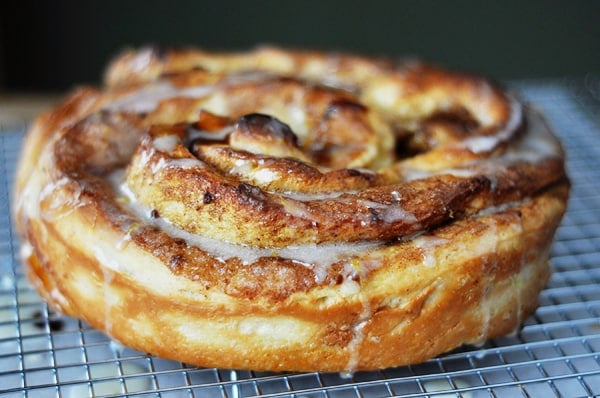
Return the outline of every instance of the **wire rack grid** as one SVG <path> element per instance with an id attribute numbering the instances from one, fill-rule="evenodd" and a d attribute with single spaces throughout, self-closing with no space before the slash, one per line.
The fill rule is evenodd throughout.
<path id="1" fill-rule="evenodd" d="M 351 376 L 331 373 L 278 374 L 196 367 L 147 355 L 119 345 L 81 321 L 54 313 L 40 299 L 24 276 L 18 254 L 20 245 L 10 218 L 10 197 L 18 154 L 26 126 L 0 128 L 0 397 L 59 397 L 72 398 L 92 396 L 175 397 L 299 397 L 340 398 L 345 397 L 372 398 L 400 396 L 411 397 L 579 397 L 600 395 L 600 187 L 600 144 L 600 79 L 589 77 L 583 81 L 565 80 L 514 82 L 508 84 L 525 99 L 543 111 L 550 123 L 563 140 L 569 156 L 568 169 L 573 185 L 569 209 L 558 231 L 552 254 L 553 274 L 540 299 L 540 306 L 516 334 L 489 341 L 481 348 L 466 347 L 417 365 L 371 372 L 359 372 Z"/>

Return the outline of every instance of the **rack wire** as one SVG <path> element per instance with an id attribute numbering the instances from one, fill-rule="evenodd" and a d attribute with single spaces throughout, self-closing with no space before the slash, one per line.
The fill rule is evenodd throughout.
<path id="1" fill-rule="evenodd" d="M 10 218 L 10 198 L 18 154 L 26 126 L 0 127 L 0 397 L 58 397 L 71 398 L 91 396 L 172 397 L 271 397 L 334 398 L 349 397 L 366 398 L 402 396 L 407 397 L 506 397 L 578 397 L 600 395 L 600 184 L 600 79 L 589 75 L 584 81 L 563 80 L 513 82 L 508 85 L 544 112 L 549 122 L 561 137 L 569 155 L 568 169 L 573 185 L 569 209 L 558 231 L 552 254 L 553 274 L 540 299 L 540 306 L 517 333 L 490 341 L 480 348 L 466 347 L 417 365 L 371 372 L 359 372 L 350 377 L 333 373 L 307 373 L 279 374 L 196 367 L 147 355 L 119 345 L 81 321 L 53 313 L 35 292 L 23 274 L 18 254 L 20 245 Z"/>

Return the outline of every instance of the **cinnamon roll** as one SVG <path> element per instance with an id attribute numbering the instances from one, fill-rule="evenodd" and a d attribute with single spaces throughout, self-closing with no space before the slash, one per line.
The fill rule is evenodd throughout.
<path id="1" fill-rule="evenodd" d="M 537 296 L 550 275 L 549 254 L 553 236 L 564 212 L 569 190 L 562 148 L 539 113 L 490 80 L 413 61 L 401 62 L 345 54 L 263 48 L 241 53 L 212 53 L 196 49 L 165 51 L 142 49 L 123 53 L 109 65 L 103 88 L 83 87 L 34 122 L 24 142 L 15 184 L 14 218 L 22 239 L 22 255 L 28 276 L 41 295 L 55 309 L 84 320 L 119 341 L 138 350 L 200 366 L 279 371 L 352 371 L 384 368 L 419 362 L 465 344 L 476 344 L 514 330 L 536 307 Z"/>

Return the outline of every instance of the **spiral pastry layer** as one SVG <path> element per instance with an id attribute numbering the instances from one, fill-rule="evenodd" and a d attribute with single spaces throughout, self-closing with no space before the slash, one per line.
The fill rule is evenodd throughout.
<path id="1" fill-rule="evenodd" d="M 553 236 L 564 212 L 569 190 L 562 148 L 539 114 L 488 80 L 413 61 L 399 62 L 341 54 L 263 48 L 239 53 L 142 49 L 122 54 L 109 65 L 103 88 L 79 88 L 63 104 L 38 117 L 26 137 L 15 182 L 14 217 L 22 238 L 22 253 L 27 273 L 42 297 L 58 310 L 84 320 L 126 345 L 146 352 L 202 366 L 281 371 L 352 371 L 382 368 L 420 362 L 464 344 L 474 344 L 513 331 L 536 306 L 537 297 L 550 273 L 548 259 Z"/>

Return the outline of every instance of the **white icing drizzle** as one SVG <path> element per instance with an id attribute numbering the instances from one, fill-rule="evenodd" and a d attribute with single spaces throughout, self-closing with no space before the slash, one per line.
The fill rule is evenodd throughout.
<path id="1" fill-rule="evenodd" d="M 27 180 L 18 199 L 17 206 L 18 213 L 25 219 L 21 222 L 26 225 L 26 218 L 38 219 L 41 215 L 41 209 L 40 204 L 42 200 L 41 194 L 44 190 L 46 196 L 55 190 L 53 181 L 47 170 L 41 172 L 31 174 Z M 49 164 L 53 165 L 55 162 L 53 150 L 47 150 L 51 146 L 50 142 L 42 152 L 38 160 L 39 164 Z"/>
<path id="2" fill-rule="evenodd" d="M 205 163 L 195 158 L 179 158 L 175 159 L 170 159 L 166 161 L 160 163 L 159 167 L 153 168 L 157 171 L 163 168 L 169 168 L 190 169 L 201 168 L 205 166 Z"/>
<path id="3" fill-rule="evenodd" d="M 63 309 L 69 306 L 70 305 L 69 301 L 62 293 L 58 288 L 54 287 L 49 293 L 50 296 L 54 303 L 59 309 Z"/>
<path id="4" fill-rule="evenodd" d="M 482 299 L 481 297 L 482 307 L 481 309 L 483 318 L 481 324 L 480 338 L 479 342 L 483 344 L 486 341 L 490 326 L 490 322 L 492 317 L 492 302 L 488 298 L 489 293 L 493 288 L 493 281 L 487 276 L 487 272 L 482 272 L 485 276 L 485 285 L 482 289 Z M 489 229 L 490 227 L 491 229 L 490 235 L 494 238 L 494 244 L 493 253 L 498 253 L 499 247 L 499 243 L 498 226 L 494 220 L 495 219 L 490 219 Z M 485 264 L 482 266 L 494 269 L 497 267 L 497 259 L 494 258 L 494 264 Z"/>
<path id="5" fill-rule="evenodd" d="M 177 97 L 200 98 L 206 97 L 214 93 L 220 88 L 229 85 L 234 85 L 259 81 L 268 75 L 261 72 L 256 73 L 241 73 L 228 76 L 219 83 L 214 84 L 190 86 L 181 88 L 175 86 L 167 80 L 160 80 L 156 82 L 147 84 L 142 87 L 119 98 L 106 105 L 103 109 L 113 111 L 126 111 L 142 113 L 154 110 L 158 105 L 162 101 Z"/>
<path id="6" fill-rule="evenodd" d="M 435 175 L 435 172 L 428 171 L 405 166 L 401 168 L 404 182 L 410 182 L 416 180 L 427 178 L 431 177 L 431 176 Z"/>
<path id="7" fill-rule="evenodd" d="M 509 100 L 510 107 L 509 118 L 505 125 L 493 135 L 489 136 L 474 136 L 460 142 L 459 147 L 465 148 L 474 153 L 479 153 L 488 152 L 492 150 L 501 142 L 507 141 L 516 131 L 523 118 L 523 114 L 522 105 L 514 98 L 510 97 Z"/>
<path id="8" fill-rule="evenodd" d="M 294 261 L 314 269 L 316 274 L 325 277 L 329 266 L 343 259 L 363 254 L 381 245 L 381 242 L 332 243 L 324 244 L 313 244 L 293 245 L 281 248 L 259 248 L 235 244 L 190 233 L 176 226 L 163 217 L 155 218 L 150 217 L 151 210 L 142 205 L 136 198 L 134 194 L 122 180 L 123 171 L 117 171 L 108 179 L 112 184 L 117 196 L 124 196 L 128 199 L 123 204 L 128 208 L 145 223 L 154 225 L 167 233 L 172 237 L 183 239 L 189 244 L 197 247 L 211 255 L 215 258 L 223 261 L 233 258 L 239 258 L 243 264 L 250 264 L 262 257 L 276 256 Z"/>
<path id="9" fill-rule="evenodd" d="M 156 219 L 153 223 L 173 237 L 183 239 L 189 244 L 199 248 L 216 258 L 222 260 L 233 258 L 239 258 L 243 264 L 250 264 L 262 257 L 276 256 L 292 260 L 301 264 L 317 268 L 317 274 L 321 274 L 332 264 L 342 259 L 363 253 L 381 244 L 377 242 L 314 244 L 293 245 L 281 248 L 256 248 L 222 241 L 189 233 L 175 226 L 163 218 Z"/>
<path id="10" fill-rule="evenodd" d="M 471 152 L 475 153 L 479 153 L 488 152 L 492 150 L 497 146 L 499 142 L 504 141 L 507 137 L 503 137 L 499 135 L 487 136 L 477 136 L 469 138 L 461 142 L 460 146 L 470 150 Z M 506 132 L 508 130 L 502 130 Z"/>
<path id="11" fill-rule="evenodd" d="M 488 297 L 488 292 L 484 289 L 480 298 L 479 311 L 481 318 L 479 321 L 480 326 L 479 330 L 478 335 L 474 340 L 467 343 L 477 348 L 482 348 L 485 344 L 487 340 L 490 326 L 493 307 L 493 303 Z M 486 282 L 487 285 L 491 282 Z"/>
<path id="12" fill-rule="evenodd" d="M 400 221 L 411 224 L 415 224 L 418 220 L 414 214 L 405 210 L 398 204 L 386 206 L 382 214 L 382 218 L 384 222 L 389 223 L 394 223 Z"/>
<path id="13" fill-rule="evenodd" d="M 78 182 L 68 177 L 64 176 L 57 180 L 48 182 L 39 192 L 38 200 L 36 202 L 38 205 L 36 210 L 42 219 L 52 220 L 68 216 L 77 208 L 88 205 L 90 201 L 82 196 L 83 189 Z M 71 185 L 76 188 L 71 192 L 65 192 L 66 187 Z M 45 202 L 44 211 L 41 211 L 40 203 Z"/>
<path id="14" fill-rule="evenodd" d="M 167 135 L 154 138 L 151 142 L 148 149 L 143 150 L 139 158 L 140 168 L 149 167 L 152 173 L 155 174 L 166 168 L 192 169 L 197 168 L 204 167 L 205 163 L 195 157 L 177 158 L 172 158 L 168 157 L 181 141 L 176 135 Z M 153 157 L 157 154 L 157 151 L 164 153 L 168 156 L 160 155 L 157 160 L 152 161 Z"/>
<path id="15" fill-rule="evenodd" d="M 518 208 L 529 202 L 532 199 L 528 198 L 523 199 L 518 201 L 512 201 L 500 204 L 496 206 L 491 206 L 487 208 L 482 209 L 472 216 L 473 218 L 484 217 L 490 215 L 497 214 L 513 208 Z"/>
<path id="16" fill-rule="evenodd" d="M 377 202 L 365 200 L 359 200 L 356 202 L 362 204 L 365 206 L 372 209 L 380 211 L 380 216 L 383 221 L 387 223 L 391 223 L 402 222 L 410 224 L 414 224 L 418 222 L 416 216 L 412 213 L 407 211 L 401 207 L 399 200 L 395 199 L 395 201 L 391 204 L 385 204 Z M 398 196 L 398 193 L 395 194 Z"/>
<path id="17" fill-rule="evenodd" d="M 23 240 L 21 243 L 20 250 L 19 249 L 20 257 L 25 260 L 29 258 L 34 252 L 34 248 L 32 244 L 27 240 Z M 1 282 L 0 284 L 0 288 L 2 286 Z"/>
<path id="18" fill-rule="evenodd" d="M 279 173 L 270 169 L 266 168 L 261 168 L 252 173 L 252 178 L 258 182 L 259 183 L 263 184 L 267 184 L 271 182 L 280 178 L 280 177 Z"/>
<path id="19" fill-rule="evenodd" d="M 55 197 L 53 197 L 53 193 L 57 190 L 69 184 L 72 180 L 65 176 L 53 182 L 50 182 L 43 187 L 39 193 L 39 198 L 40 202 L 44 200 L 49 197 L 53 199 L 53 203 L 52 203 L 51 207 L 55 207 L 58 206 L 54 203 Z"/>
<path id="20" fill-rule="evenodd" d="M 127 347 L 120 342 L 113 338 L 112 337 L 109 343 L 109 347 L 110 349 L 116 357 L 121 357 L 127 348 Z"/>
<path id="21" fill-rule="evenodd" d="M 232 127 L 228 126 L 218 131 L 212 132 L 205 131 L 197 129 L 193 127 L 189 127 L 187 130 L 188 140 L 193 141 L 197 139 L 203 139 L 209 141 L 221 141 L 225 140 L 228 135 L 232 132 Z"/>
<path id="22" fill-rule="evenodd" d="M 528 132 L 516 140 L 497 158 L 475 160 L 461 167 L 432 171 L 406 166 L 400 166 L 404 182 L 408 182 L 440 175 L 449 175 L 460 178 L 470 178 L 480 175 L 487 177 L 491 183 L 490 190 L 495 191 L 499 175 L 505 172 L 511 164 L 523 162 L 535 165 L 546 159 L 558 158 L 562 156 L 562 150 L 558 141 L 550 134 L 549 129 L 540 115 L 531 111 L 527 112 Z M 499 141 L 510 138 L 508 135 L 504 138 L 510 126 L 501 131 Z M 513 117 L 508 125 L 516 123 L 517 118 Z M 468 148 L 474 151 L 481 148 Z"/>
<path id="23" fill-rule="evenodd" d="M 299 137 L 304 139 L 307 135 L 306 127 L 307 123 L 307 113 L 304 108 L 299 105 L 300 100 L 296 100 L 289 105 L 287 110 L 289 118 L 288 123 Z"/>
<path id="24" fill-rule="evenodd" d="M 450 175 L 455 177 L 464 178 L 471 178 L 476 176 L 480 173 L 478 171 L 474 169 L 465 168 L 461 169 L 459 168 L 455 168 L 453 169 L 446 169 L 442 174 L 446 175 Z"/>
<path id="25" fill-rule="evenodd" d="M 421 250 L 421 254 L 423 259 L 422 264 L 428 267 L 433 267 L 437 265 L 435 253 L 436 248 L 449 243 L 447 239 L 426 235 L 421 235 L 412 240 L 413 244 Z"/>
<path id="26" fill-rule="evenodd" d="M 202 85 L 183 88 L 178 88 L 167 81 L 158 81 L 154 83 L 146 85 L 141 88 L 113 101 L 105 107 L 106 110 L 115 111 L 127 111 L 140 113 L 147 112 L 154 110 L 161 101 L 176 97 L 181 97 L 200 98 L 208 95 L 214 91 L 214 86 Z"/>
<path id="27" fill-rule="evenodd" d="M 292 200 L 282 199 L 280 203 L 282 204 L 285 211 L 290 216 L 308 220 L 312 218 L 310 211 L 304 203 Z"/>
<path id="28" fill-rule="evenodd" d="M 254 167 L 251 160 L 247 159 L 237 159 L 234 161 L 234 165 L 229 171 L 230 173 L 234 175 L 247 175 L 252 171 Z"/>
<path id="29" fill-rule="evenodd" d="M 169 153 L 167 154 L 172 154 L 175 148 L 180 144 L 181 140 L 177 135 L 162 135 L 164 136 L 155 137 L 153 140 L 153 147 L 157 149 L 162 152 Z"/>
<path id="30" fill-rule="evenodd" d="M 526 162 L 535 164 L 544 159 L 551 158 L 561 157 L 562 151 L 558 142 L 550 133 L 541 116 L 534 112 L 527 112 L 528 132 L 506 150 L 502 155 L 495 159 L 489 160 L 485 160 L 480 164 L 489 169 L 492 161 L 498 167 L 504 167 L 503 164 L 509 164 L 513 162 Z M 496 136 L 501 140 L 510 138 L 509 136 L 505 137 L 508 127 Z M 448 173 L 450 170 L 445 170 L 439 173 Z M 454 168 L 450 172 L 456 173 Z"/>
<path id="31" fill-rule="evenodd" d="M 373 310 L 368 300 L 361 298 L 361 303 L 362 307 L 361 312 L 359 315 L 358 321 L 352 328 L 352 338 L 346 347 L 349 357 L 346 367 L 347 375 L 351 376 L 354 372 L 359 364 L 360 360 L 360 348 L 365 338 L 364 328 L 373 316 Z"/>
<path id="32" fill-rule="evenodd" d="M 534 164 L 546 158 L 555 158 L 562 155 L 562 150 L 557 139 L 550 135 L 548 128 L 541 116 L 534 112 L 530 112 L 528 120 L 528 132 L 521 139 L 518 145 L 513 148 L 509 148 L 499 159 L 509 162 L 514 161 L 524 161 Z"/>
<path id="33" fill-rule="evenodd" d="M 348 191 L 314 192 L 300 192 L 294 191 L 278 192 L 275 193 L 280 196 L 302 202 L 306 201 L 306 202 L 318 200 L 325 200 L 339 198 L 345 194 L 352 195 L 359 193 L 359 191 L 349 190 Z"/>
<path id="34" fill-rule="evenodd" d="M 273 181 L 280 179 L 281 177 L 279 170 L 264 165 L 264 160 L 260 159 L 256 162 L 249 159 L 236 159 L 233 166 L 229 171 L 230 174 L 243 177 L 263 186 L 267 185 Z"/>
<path id="35" fill-rule="evenodd" d="M 128 244 L 131 240 L 131 235 L 132 231 L 130 230 L 128 230 L 125 234 L 122 239 L 121 239 L 117 242 L 115 247 L 119 250 L 122 250 L 126 248 Z"/>

